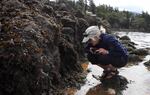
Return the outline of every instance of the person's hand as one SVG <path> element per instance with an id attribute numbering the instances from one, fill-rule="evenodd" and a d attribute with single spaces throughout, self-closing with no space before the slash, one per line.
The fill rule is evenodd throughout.
<path id="1" fill-rule="evenodd" d="M 96 53 L 103 54 L 104 55 L 109 54 L 108 50 L 107 50 L 103 48 L 100 48 L 96 50 Z"/>
<path id="2" fill-rule="evenodd" d="M 90 52 L 94 54 L 95 52 L 96 54 L 96 49 L 92 47 L 90 47 Z"/>

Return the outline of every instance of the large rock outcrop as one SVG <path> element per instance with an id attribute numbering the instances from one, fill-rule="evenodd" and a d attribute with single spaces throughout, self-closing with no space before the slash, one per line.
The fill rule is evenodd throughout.
<path id="1" fill-rule="evenodd" d="M 82 70 L 81 65 L 80 67 L 80 62 L 85 60 L 85 57 L 82 43 L 81 42 L 83 38 L 83 33 L 89 25 L 96 25 L 101 22 L 106 27 L 111 27 L 107 21 L 103 21 L 103 23 L 99 17 L 94 17 L 83 14 L 80 10 L 75 10 L 71 5 L 66 2 L 58 2 L 60 3 L 51 2 L 48 0 L 1 0 L 0 7 L 0 72 L 0 95 L 56 95 L 60 94 L 62 89 L 72 86 L 80 86 L 80 82 L 83 82 L 83 76 L 81 76 Z"/>
<path id="2" fill-rule="evenodd" d="M 59 10 L 55 12 L 55 7 L 51 5 L 48 0 L 1 0 L 0 7 L 0 72 L 0 95 L 58 95 L 62 89 L 69 86 L 73 86 L 80 81 L 80 74 L 82 71 L 81 67 L 79 63 L 79 55 L 78 53 L 83 50 L 78 49 L 80 42 L 81 38 L 77 38 L 80 28 L 83 32 L 88 25 L 84 19 L 78 19 L 72 15 L 66 12 L 62 11 L 63 7 Z M 81 23 L 84 22 L 83 26 L 82 28 Z M 72 37 L 70 38 L 66 37 Z"/>

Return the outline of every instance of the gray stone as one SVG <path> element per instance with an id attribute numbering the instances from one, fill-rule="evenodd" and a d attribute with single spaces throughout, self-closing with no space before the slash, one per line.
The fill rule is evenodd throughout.
<path id="1" fill-rule="evenodd" d="M 149 51 L 146 49 L 136 49 L 130 53 L 133 54 L 144 56 L 149 54 Z"/>
<path id="2" fill-rule="evenodd" d="M 137 62 L 142 61 L 142 58 L 140 56 L 133 54 L 129 54 L 128 61 L 131 62 Z"/>
<path id="3" fill-rule="evenodd" d="M 132 40 L 127 36 L 123 36 L 119 39 L 122 40 Z"/>
<path id="4" fill-rule="evenodd" d="M 128 78 L 124 78 L 126 77 L 119 75 L 117 75 L 111 78 L 112 79 L 107 79 L 101 80 L 103 87 L 107 89 L 110 88 L 112 88 L 116 90 L 116 91 L 118 90 L 122 91 L 120 90 L 125 90 L 127 87 L 128 89 L 127 84 L 129 83 L 127 79 Z"/>
<path id="5" fill-rule="evenodd" d="M 146 62 L 145 61 L 144 65 L 149 67 L 150 65 L 150 60 Z"/>

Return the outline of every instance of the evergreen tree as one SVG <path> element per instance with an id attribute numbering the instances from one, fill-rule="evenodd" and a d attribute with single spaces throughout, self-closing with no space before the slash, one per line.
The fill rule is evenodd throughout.
<path id="1" fill-rule="evenodd" d="M 86 13 L 87 9 L 87 0 L 85 0 L 84 12 Z"/>
<path id="2" fill-rule="evenodd" d="M 76 3 L 76 5 L 77 9 L 81 10 L 83 13 L 84 9 L 84 0 L 78 0 Z"/>
<path id="3" fill-rule="evenodd" d="M 94 14 L 96 13 L 96 7 L 93 0 L 89 0 L 90 11 Z"/>

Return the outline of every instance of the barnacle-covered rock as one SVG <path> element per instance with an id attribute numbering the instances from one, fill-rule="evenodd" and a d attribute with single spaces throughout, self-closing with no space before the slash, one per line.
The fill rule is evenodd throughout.
<path id="1" fill-rule="evenodd" d="M 60 90 L 66 87 L 77 83 L 78 80 L 80 77 L 78 73 L 83 72 L 79 64 L 78 54 L 74 47 L 73 43 L 70 42 L 63 38 L 61 31 L 62 27 L 58 20 L 55 16 L 54 11 L 52 6 L 48 5 L 49 0 L 1 0 L 0 7 L 0 47 L 0 94 L 3 95 L 44 95 L 42 94 L 53 95 L 58 94 Z"/>

